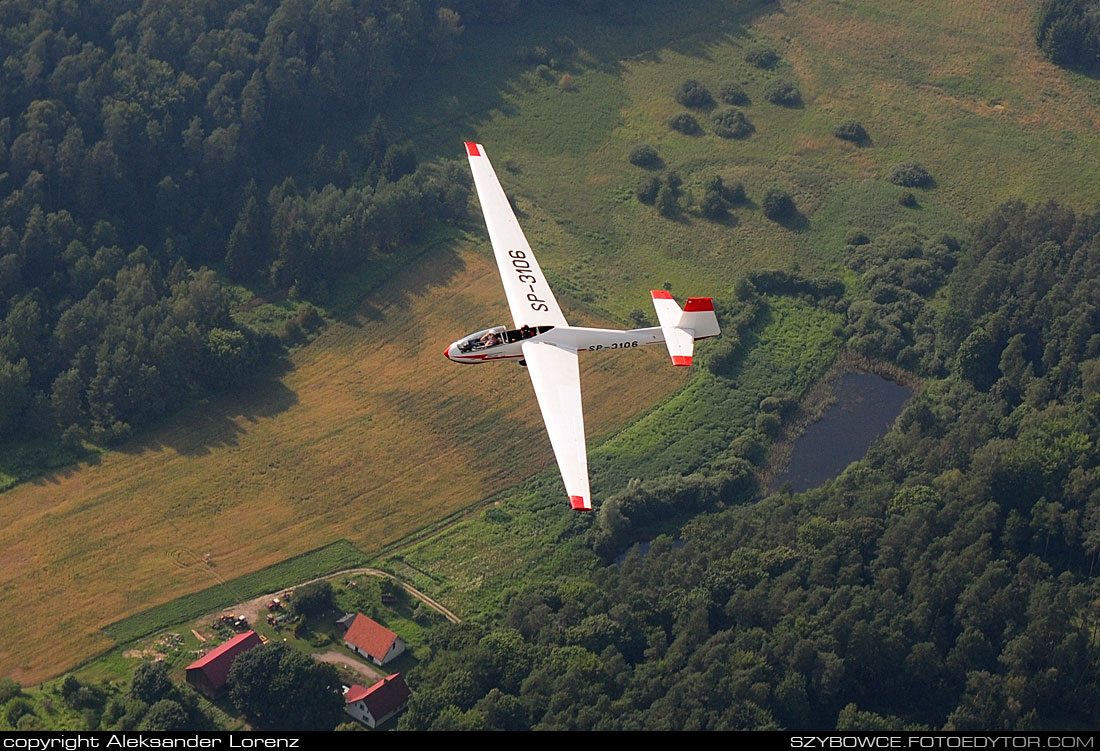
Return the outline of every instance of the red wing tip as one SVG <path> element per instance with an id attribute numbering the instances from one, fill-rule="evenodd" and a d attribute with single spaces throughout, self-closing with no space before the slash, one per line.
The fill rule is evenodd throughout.
<path id="1" fill-rule="evenodd" d="M 468 156 L 472 157 L 477 156 L 483 156 L 481 145 L 477 143 L 471 142 L 465 142 L 464 144 L 466 148 Z"/>
<path id="2" fill-rule="evenodd" d="M 672 358 L 673 364 L 676 366 L 690 366 L 692 363 L 692 356 L 673 355 Z"/>
<path id="3" fill-rule="evenodd" d="M 684 312 L 701 312 L 714 310 L 712 298 L 692 297 L 687 300 L 684 307 Z"/>
<path id="4" fill-rule="evenodd" d="M 653 299 L 673 299 L 673 298 L 670 292 L 666 290 L 651 290 L 651 295 Z"/>
<path id="5" fill-rule="evenodd" d="M 579 511 L 587 511 L 591 510 L 591 503 L 582 496 L 570 496 L 570 501 L 572 509 Z"/>

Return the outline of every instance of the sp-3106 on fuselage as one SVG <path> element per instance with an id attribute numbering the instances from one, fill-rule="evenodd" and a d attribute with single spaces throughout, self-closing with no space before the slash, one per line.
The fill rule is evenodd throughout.
<path id="1" fill-rule="evenodd" d="M 471 334 L 449 345 L 443 354 L 456 363 L 475 364 L 500 360 L 515 360 L 527 366 L 572 508 L 583 511 L 592 509 L 588 472 L 579 376 L 578 352 L 634 348 L 664 342 L 675 366 L 690 366 L 695 340 L 717 336 L 720 330 L 710 298 L 689 298 L 682 309 L 667 291 L 657 290 L 650 292 L 660 326 L 629 330 L 618 330 L 569 326 L 534 256 L 481 144 L 465 143 L 467 155 L 515 327 L 498 326 Z"/>

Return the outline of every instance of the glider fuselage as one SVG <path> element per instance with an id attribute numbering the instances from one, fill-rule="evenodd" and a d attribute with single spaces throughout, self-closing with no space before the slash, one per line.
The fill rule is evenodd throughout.
<path id="1" fill-rule="evenodd" d="M 502 325 L 472 334 L 449 345 L 444 353 L 447 358 L 457 363 L 474 364 L 498 360 L 523 359 L 522 346 L 524 342 L 543 342 L 571 352 L 614 350 L 631 348 L 665 342 L 661 327 L 624 330 L 563 326 L 510 330 Z"/>

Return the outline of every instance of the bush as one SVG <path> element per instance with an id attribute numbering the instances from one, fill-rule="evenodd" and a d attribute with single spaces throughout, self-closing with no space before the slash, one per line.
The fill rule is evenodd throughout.
<path id="1" fill-rule="evenodd" d="M 559 88 L 564 91 L 572 91 L 575 86 L 574 79 L 572 75 L 568 73 L 564 73 L 561 77 L 558 83 Z"/>
<path id="2" fill-rule="evenodd" d="M 645 168 L 655 168 L 660 166 L 661 160 L 659 155 L 655 148 L 647 144 L 640 144 L 633 147 L 630 152 L 628 158 L 631 164 Z"/>
<path id="3" fill-rule="evenodd" d="M 907 191 L 899 197 L 899 204 L 905 207 L 914 208 L 918 206 L 918 202 L 915 195 L 911 191 Z"/>
<path id="4" fill-rule="evenodd" d="M 677 88 L 675 94 L 676 100 L 685 107 L 696 108 L 704 108 L 712 105 L 714 101 L 709 91 L 699 82 L 693 79 L 689 79 L 680 84 Z"/>
<path id="5" fill-rule="evenodd" d="M 779 221 L 792 215 L 796 210 L 795 204 L 790 194 L 782 189 L 773 187 L 768 190 L 763 200 L 763 212 L 766 217 L 774 221 Z"/>
<path id="6" fill-rule="evenodd" d="M 694 116 L 687 112 L 674 115 L 669 121 L 669 127 L 678 132 L 688 135 L 698 135 L 702 133 L 702 129 Z"/>
<path id="7" fill-rule="evenodd" d="M 746 194 L 743 185 L 739 180 L 732 183 L 723 185 L 723 196 L 730 205 L 735 205 L 746 201 Z"/>
<path id="8" fill-rule="evenodd" d="M 863 231 L 857 230 L 850 230 L 845 238 L 845 244 L 851 246 L 860 246 L 870 244 L 870 239 Z"/>
<path id="9" fill-rule="evenodd" d="M 840 123 L 834 130 L 835 137 L 857 144 L 863 144 L 869 142 L 870 138 L 863 126 L 857 121 L 850 120 Z"/>
<path id="10" fill-rule="evenodd" d="M 661 187 L 661 181 L 655 176 L 649 176 L 640 183 L 636 190 L 636 195 L 639 201 L 647 205 L 653 205 L 657 198 L 658 193 Z"/>
<path id="11" fill-rule="evenodd" d="M 676 217 L 680 213 L 679 198 L 675 189 L 668 185 L 660 186 L 656 199 L 656 205 L 660 213 L 664 216 L 670 218 Z"/>
<path id="12" fill-rule="evenodd" d="M 781 79 L 776 79 L 768 83 L 765 87 L 763 92 L 765 99 L 774 104 L 785 106 L 797 106 L 801 101 L 801 95 L 799 90 L 792 81 Z"/>
<path id="13" fill-rule="evenodd" d="M 719 219 L 725 216 L 729 207 L 734 204 L 744 200 L 744 190 L 740 183 L 736 183 L 732 186 L 726 186 L 720 176 L 713 176 L 704 184 L 704 195 L 699 209 L 703 215 L 712 219 Z"/>
<path id="14" fill-rule="evenodd" d="M 717 135 L 726 138 L 745 138 L 754 131 L 754 127 L 742 111 L 732 108 L 717 111 L 713 116 L 714 130 Z"/>
<path id="15" fill-rule="evenodd" d="M 766 69 L 771 69 L 777 64 L 780 58 L 779 54 L 772 48 L 767 46 L 756 46 L 746 52 L 744 60 L 757 68 Z"/>
<path id="16" fill-rule="evenodd" d="M 21 695 L 21 684 L 10 678 L 4 678 L 0 680 L 0 705 L 4 705 L 11 699 Z"/>
<path id="17" fill-rule="evenodd" d="M 741 84 L 735 81 L 727 81 L 722 84 L 719 90 L 719 97 L 722 102 L 731 105 L 745 105 L 749 103 L 749 98 Z"/>
<path id="18" fill-rule="evenodd" d="M 291 607 L 295 614 L 306 616 L 318 615 L 332 609 L 335 604 L 333 591 L 330 582 L 322 580 L 308 583 L 299 587 L 294 590 L 292 603 Z"/>
<path id="19" fill-rule="evenodd" d="M 887 180 L 893 184 L 905 187 L 930 187 L 933 181 L 929 172 L 922 164 L 915 162 L 907 162 L 893 165 L 887 173 Z"/>

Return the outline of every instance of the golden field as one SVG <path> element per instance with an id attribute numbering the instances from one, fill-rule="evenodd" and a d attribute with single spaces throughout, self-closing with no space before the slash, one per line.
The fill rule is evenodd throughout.
<path id="1" fill-rule="evenodd" d="M 476 329 L 509 321 L 499 278 L 490 258 L 470 249 L 431 252 L 367 300 L 355 316 L 334 325 L 292 358 L 292 369 L 284 377 L 189 408 L 143 438 L 103 456 L 101 463 L 47 476 L 4 493 L 0 507 L 0 619 L 5 637 L 0 644 L 0 673 L 31 684 L 70 668 L 113 644 L 98 630 L 120 618 L 346 537 L 367 553 L 547 468 L 554 461 L 528 378 L 514 363 L 474 368 L 445 361 L 441 352 L 448 343 Z M 686 375 L 669 366 L 664 348 L 651 348 L 617 359 L 614 370 L 595 357 L 581 358 L 589 439 L 608 434 L 682 385 Z M 571 513 L 563 496 L 562 513 Z"/>

